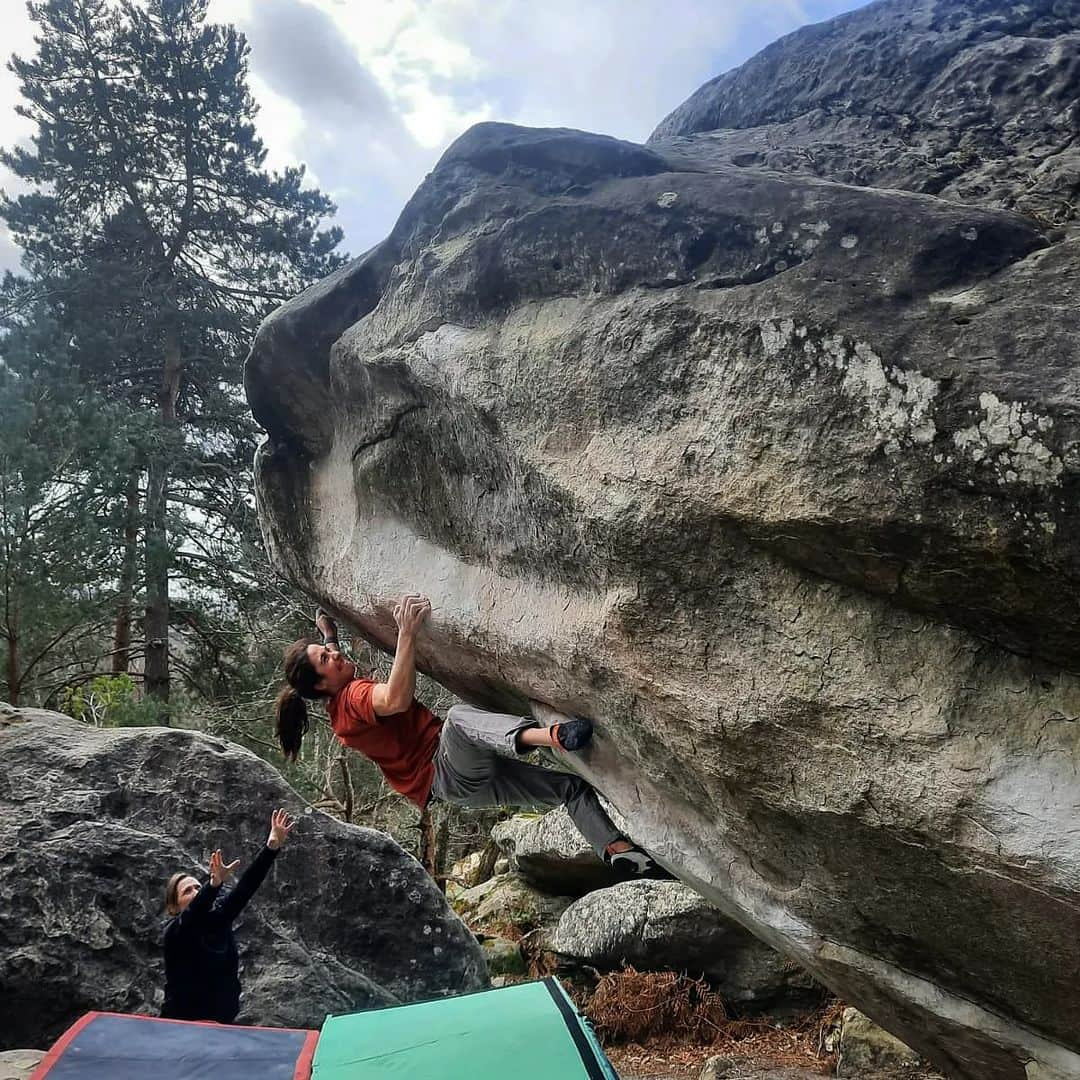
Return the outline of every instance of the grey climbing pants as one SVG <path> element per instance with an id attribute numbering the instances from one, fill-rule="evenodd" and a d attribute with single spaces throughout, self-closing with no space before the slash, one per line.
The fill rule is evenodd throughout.
<path id="1" fill-rule="evenodd" d="M 540 725 L 533 719 L 486 711 L 465 705 L 456 705 L 449 710 L 434 759 L 435 777 L 432 793 L 434 799 L 471 808 L 498 806 L 553 807 L 564 805 L 578 829 L 602 859 L 607 845 L 622 837 L 603 808 L 593 788 L 579 776 L 530 764 L 519 759 L 516 740 L 521 731 Z"/>

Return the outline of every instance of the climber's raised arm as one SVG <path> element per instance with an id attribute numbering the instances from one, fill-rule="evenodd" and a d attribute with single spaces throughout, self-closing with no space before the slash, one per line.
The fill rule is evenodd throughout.
<path id="1" fill-rule="evenodd" d="M 249 865 L 233 889 L 219 898 L 214 906 L 215 913 L 229 925 L 237 918 L 264 880 L 278 853 L 295 825 L 295 820 L 283 809 L 277 809 L 272 813 L 270 833 L 266 843 Z"/>
<path id="2" fill-rule="evenodd" d="M 417 594 L 408 594 L 394 607 L 394 618 L 398 628 L 397 644 L 390 675 L 386 683 L 378 683 L 372 688 L 371 697 L 372 708 L 376 716 L 389 716 L 398 714 L 408 709 L 414 699 L 416 682 L 415 651 L 415 638 L 421 624 L 431 610 L 431 605 L 428 599 Z"/>

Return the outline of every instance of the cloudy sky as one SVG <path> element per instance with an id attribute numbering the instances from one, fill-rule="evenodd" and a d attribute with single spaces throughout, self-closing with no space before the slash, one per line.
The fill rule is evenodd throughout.
<path id="1" fill-rule="evenodd" d="M 252 89 L 261 107 L 259 125 L 271 167 L 304 161 L 313 181 L 336 200 L 347 252 L 359 254 L 386 235 L 408 197 L 450 142 L 475 121 L 498 120 L 533 126 L 569 126 L 641 142 L 661 119 L 704 81 L 738 64 L 780 35 L 862 5 L 867 0 L 210 0 L 210 19 L 238 24 L 250 40 Z M 33 53 L 33 28 L 22 0 L 0 0 L 5 52 Z M 28 136 L 27 124 L 13 113 L 19 95 L 12 75 L 0 72 L 0 146 L 7 147 Z M 18 250 L 0 230 L 0 270 L 17 266 Z M 12 177 L 0 167 L 0 188 L 17 191 Z"/>

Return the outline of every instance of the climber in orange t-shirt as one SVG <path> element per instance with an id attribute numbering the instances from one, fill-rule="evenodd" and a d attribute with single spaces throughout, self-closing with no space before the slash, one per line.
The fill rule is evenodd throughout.
<path id="1" fill-rule="evenodd" d="M 390 676 L 383 682 L 357 677 L 355 666 L 340 653 L 335 622 L 320 610 L 315 617 L 324 642 L 298 640 L 285 651 L 286 686 L 276 700 L 277 735 L 285 756 L 295 761 L 308 725 L 306 700 L 323 700 L 334 734 L 342 744 L 360 751 L 380 768 L 391 787 L 422 809 L 435 800 L 474 808 L 507 805 L 541 807 L 564 805 L 586 840 L 621 877 L 671 877 L 648 853 L 630 843 L 613 824 L 591 786 L 578 775 L 532 765 L 520 758 L 536 747 L 555 747 L 571 752 L 584 749 L 592 739 L 592 722 L 579 717 L 545 728 L 531 718 L 491 712 L 460 704 L 450 708 L 445 723 L 415 699 L 415 639 L 432 606 L 426 598 L 414 594 L 403 597 L 393 611 L 399 634 Z"/>

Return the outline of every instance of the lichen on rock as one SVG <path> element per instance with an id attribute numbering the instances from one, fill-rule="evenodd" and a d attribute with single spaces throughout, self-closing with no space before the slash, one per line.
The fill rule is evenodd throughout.
<path id="1" fill-rule="evenodd" d="M 1064 464 L 1040 438 L 1053 428 L 1053 419 L 1046 415 L 1040 415 L 1020 401 L 1004 402 L 991 392 L 979 394 L 978 404 L 983 416 L 978 423 L 956 431 L 953 436 L 954 444 L 974 461 L 992 469 L 999 483 L 1019 483 L 1040 486 L 1052 485 L 1058 482 L 1064 470 Z"/>

